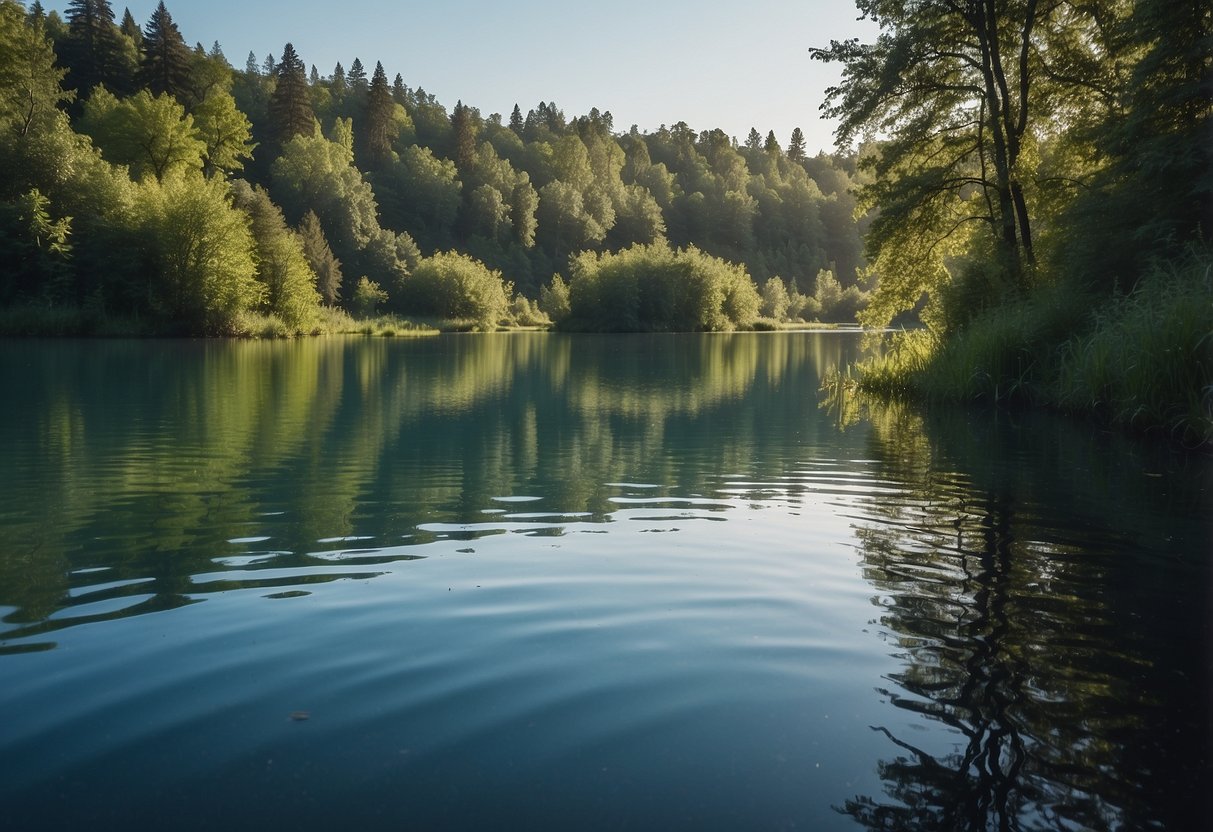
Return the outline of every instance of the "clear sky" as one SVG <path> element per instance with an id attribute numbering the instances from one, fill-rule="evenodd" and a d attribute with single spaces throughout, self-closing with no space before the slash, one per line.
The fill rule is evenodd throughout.
<path id="1" fill-rule="evenodd" d="M 409 87 L 422 86 L 450 109 L 459 98 L 488 115 L 497 111 L 507 116 L 516 102 L 525 112 L 541 101 L 554 101 L 570 118 L 596 107 L 613 113 L 617 131 L 637 124 L 643 132 L 684 120 L 697 131 L 717 127 L 743 141 L 750 128 L 774 131 L 783 146 L 797 125 L 805 131 L 809 151 L 832 148 L 832 125 L 820 121 L 818 110 L 825 88 L 836 80 L 836 69 L 809 60 L 808 49 L 838 38 L 875 36 L 871 23 L 859 22 L 850 0 L 753 0 L 725 5 L 692 0 L 615 0 L 590 4 L 569 0 L 526 0 L 509 4 L 484 0 L 289 0 L 166 0 L 166 6 L 189 44 L 219 42 L 232 65 L 242 68 L 251 49 L 261 63 L 269 52 L 279 58 L 284 44 L 291 41 L 305 63 L 327 76 L 339 60 L 347 69 L 355 56 L 370 70 L 381 60 L 390 79 L 399 71 Z M 129 0 L 129 9 L 144 27 L 157 0 Z M 68 0 L 42 0 L 45 9 L 65 10 Z M 112 2 L 119 21 L 125 5 Z"/>

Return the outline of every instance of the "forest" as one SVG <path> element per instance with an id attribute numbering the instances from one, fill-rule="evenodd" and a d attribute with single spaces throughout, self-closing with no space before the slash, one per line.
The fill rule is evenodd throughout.
<path id="1" fill-rule="evenodd" d="M 611 330 L 747 328 L 790 320 L 852 321 L 865 302 L 861 233 L 868 220 L 855 218 L 856 155 L 809 155 L 799 128 L 783 147 L 774 133 L 752 129 L 742 144 L 718 130 L 695 131 L 683 121 L 642 134 L 636 126 L 618 133 L 608 110 L 568 118 L 554 102 L 487 116 L 459 100 L 450 109 L 379 62 L 354 57 L 324 75 L 286 43 L 280 53 L 231 64 L 219 44 L 189 46 L 163 2 L 141 27 L 127 9 L 120 20 L 108 0 L 72 0 L 64 14 L 0 1 L 0 331 L 136 334 L 284 335 L 317 332 L 384 313 L 490 330 L 504 324 Z"/>

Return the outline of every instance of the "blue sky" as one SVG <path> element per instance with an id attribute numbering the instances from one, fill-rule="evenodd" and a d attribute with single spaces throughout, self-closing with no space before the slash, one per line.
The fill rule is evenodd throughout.
<path id="1" fill-rule="evenodd" d="M 794 126 L 804 129 L 810 151 L 832 147 L 832 125 L 820 122 L 818 110 L 825 88 L 836 80 L 835 69 L 809 60 L 808 48 L 836 39 L 874 36 L 872 24 L 856 21 L 857 13 L 848 0 L 756 0 L 729 6 L 685 0 L 615 0 L 608 3 L 544 0 L 529 2 L 370 0 L 342 3 L 323 0 L 165 0 L 187 43 L 219 41 L 230 61 L 240 68 L 251 49 L 261 62 L 268 52 L 278 58 L 285 42 L 291 41 L 304 62 L 328 76 L 338 60 L 347 68 L 356 56 L 370 69 L 381 60 L 391 79 L 398 71 L 410 87 L 422 86 L 450 109 L 459 98 L 485 113 L 509 113 L 516 101 L 524 112 L 542 100 L 554 101 L 570 118 L 595 107 L 613 112 L 617 131 L 636 123 L 643 131 L 683 120 L 697 130 L 719 127 L 742 141 L 752 125 L 763 134 L 772 129 L 785 147 Z M 140 25 L 146 25 L 157 0 L 132 0 L 127 5 Z M 68 0 L 42 0 L 47 9 L 65 10 Z M 113 2 L 118 18 L 125 4 Z"/>

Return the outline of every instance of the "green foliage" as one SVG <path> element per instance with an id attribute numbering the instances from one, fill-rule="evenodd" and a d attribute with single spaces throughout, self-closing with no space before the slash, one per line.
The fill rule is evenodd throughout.
<path id="1" fill-rule="evenodd" d="M 1118 83 L 1107 93 L 1114 103 L 1095 113 L 1076 138 L 1087 141 L 1078 148 L 1098 162 L 1094 170 L 1079 168 L 1079 187 L 1071 204 L 1062 204 L 1062 222 L 1072 231 L 1057 242 L 1056 266 L 1084 284 L 1106 292 L 1130 289 L 1155 258 L 1169 258 L 1188 241 L 1213 239 L 1213 65 L 1208 58 L 1213 45 L 1213 12 L 1206 3 L 1139 0 L 1122 19 L 1114 20 L 1108 50 L 1117 65 L 1131 68 L 1111 75 Z"/>
<path id="2" fill-rule="evenodd" d="M 103 315 L 132 316 L 169 329 L 278 332 L 304 328 L 311 300 L 295 311 L 278 308 L 283 276 L 299 272 L 296 247 L 272 218 L 275 201 L 289 222 L 298 225 L 303 256 L 326 303 L 341 298 L 341 264 L 388 293 L 378 304 L 406 307 L 409 276 L 422 254 L 454 248 L 507 275 L 528 299 L 515 301 L 514 318 L 538 321 L 544 315 L 526 305 L 541 292 L 539 279 L 567 266 L 570 255 L 672 241 L 743 264 L 761 278 L 780 273 L 805 286 L 820 267 L 857 261 L 855 229 L 835 210 L 833 229 L 824 224 L 826 198 L 804 170 L 777 154 L 744 155 L 721 130 L 697 133 L 684 123 L 650 134 L 615 135 L 609 111 L 569 118 L 551 101 L 525 113 L 517 106 L 508 125 L 460 102 L 450 114 L 431 94 L 407 87 L 399 75 L 390 87 L 381 63 L 369 79 L 358 59 L 349 78 L 338 64 L 331 78 L 307 79 L 302 60 L 287 43 L 279 60 L 250 54 L 242 71 L 234 71 L 219 46 L 190 48 L 162 2 L 143 32 L 128 12 L 120 29 L 106 0 L 71 0 L 66 28 L 56 17 L 0 0 L 0 203 L 11 209 L 6 226 L 14 262 L 30 227 L 16 220 L 18 201 L 37 191 L 50 223 L 70 220 L 72 257 L 56 265 L 55 293 L 69 302 L 92 304 Z M 241 210 L 253 225 L 261 296 L 226 306 L 203 293 L 170 288 L 188 283 L 185 267 L 164 268 L 166 254 L 146 236 L 169 206 L 183 204 L 179 182 L 197 180 L 198 172 L 222 186 L 236 174 L 271 191 L 243 193 Z M 750 294 L 734 293 L 726 299 L 744 311 Z M 75 99 L 61 88 L 65 80 L 84 93 Z M 228 214 L 218 211 L 213 235 Z M 59 68 L 49 34 L 61 50 Z M 831 193 L 845 193 L 849 177 Z"/>
<path id="3" fill-rule="evenodd" d="M 143 54 L 138 79 L 141 84 L 155 96 L 168 94 L 184 102 L 191 86 L 191 54 L 162 0 L 152 14 L 141 42 Z"/>
<path id="4" fill-rule="evenodd" d="M 138 233 L 143 243 L 144 272 L 152 310 L 172 322 L 185 326 L 189 331 L 210 334 L 230 334 L 236 331 L 241 314 L 258 306 L 265 299 L 264 287 L 256 280 L 256 245 L 245 214 L 230 205 L 226 185 L 218 180 L 206 180 L 198 174 L 173 174 L 160 181 L 150 177 L 142 182 L 136 194 L 135 214 Z"/>
<path id="5" fill-rule="evenodd" d="M 366 168 L 377 169 L 391 161 L 392 146 L 399 132 L 399 125 L 394 116 L 398 106 L 393 100 L 382 63 L 377 63 L 368 91 L 366 103 L 362 145 Z"/>
<path id="6" fill-rule="evenodd" d="M 251 139 L 251 125 L 245 114 L 238 109 L 234 97 L 225 89 L 218 86 L 211 89 L 193 111 L 193 116 L 196 135 L 204 143 L 203 168 L 207 175 L 230 174 L 240 171 L 245 161 L 251 158 L 255 146 Z"/>
<path id="7" fill-rule="evenodd" d="M 297 221 L 309 210 L 314 211 L 335 254 L 351 271 L 364 274 L 394 292 L 418 255 L 410 238 L 383 229 L 379 223 L 377 206 L 372 189 L 353 163 L 352 136 L 348 121 L 338 120 L 332 131 L 332 141 L 318 135 L 296 137 L 287 143 L 280 158 L 273 165 L 273 195 L 290 219 Z"/>
<path id="8" fill-rule="evenodd" d="M 114 12 L 108 0 L 70 0 L 66 12 L 68 31 L 58 50 L 63 66 L 69 70 L 66 80 L 68 87 L 76 93 L 78 101 L 87 98 L 97 86 L 101 85 L 122 94 L 132 91 L 139 58 L 136 44 L 124 36 L 114 21 Z"/>
<path id="9" fill-rule="evenodd" d="M 454 252 L 445 252 L 423 259 L 407 280 L 407 305 L 411 311 L 449 319 L 473 320 L 478 328 L 492 330 L 509 314 L 509 289 L 498 272 L 489 269 L 481 263 L 465 255 Z"/>
<path id="10" fill-rule="evenodd" d="M 771 277 L 762 285 L 761 292 L 760 314 L 764 317 L 773 319 L 777 321 L 783 321 L 789 319 L 790 298 L 784 281 L 778 277 Z"/>
<path id="11" fill-rule="evenodd" d="M 462 185 L 453 161 L 437 158 L 430 149 L 414 145 L 406 149 L 397 161 L 375 174 L 373 182 L 380 202 L 383 221 L 393 228 L 407 228 L 423 248 L 430 250 L 450 245 L 453 241 L 452 231 L 460 203 Z"/>
<path id="12" fill-rule="evenodd" d="M 360 277 L 355 286 L 350 301 L 350 309 L 356 315 L 362 318 L 368 318 L 374 316 L 379 306 L 387 301 L 388 295 L 376 282 L 369 280 L 365 275 Z"/>
<path id="13" fill-rule="evenodd" d="M 235 206 L 248 214 L 255 245 L 257 279 L 264 288 L 263 300 L 259 311 L 275 317 L 293 332 L 308 332 L 316 321 L 320 296 L 316 288 L 317 279 L 304 253 L 300 238 L 288 227 L 279 209 L 264 190 L 252 187 L 242 181 L 236 181 L 232 188 Z"/>
<path id="14" fill-rule="evenodd" d="M 314 133 L 314 119 L 304 64 L 295 51 L 291 43 L 286 43 L 282 57 L 274 69 L 275 84 L 268 102 L 268 113 L 274 140 L 280 147 L 296 137 L 308 137 Z"/>
<path id="15" fill-rule="evenodd" d="M 298 232 L 304 256 L 316 277 L 316 286 L 324 303 L 334 306 L 340 298 L 343 279 L 340 261 L 333 255 L 316 214 L 309 210 L 301 220 Z"/>
<path id="16" fill-rule="evenodd" d="M 1048 395 L 1062 409 L 1099 412 L 1115 423 L 1146 430 L 1160 428 L 1189 445 L 1213 445 L 1213 301 L 1213 256 L 1191 253 L 1173 263 L 1156 263 L 1131 294 L 1118 296 L 1096 310 L 1091 331 L 1071 337 L 1060 346 L 1057 373 Z"/>
<path id="17" fill-rule="evenodd" d="M 7 136 L 26 137 L 46 129 L 55 119 L 58 106 L 72 99 L 70 94 L 63 92 L 60 86 L 66 71 L 55 66 L 55 55 L 42 23 L 27 23 L 23 11 L 16 3 L 6 2 L 0 5 L 0 130 Z"/>
<path id="18" fill-rule="evenodd" d="M 79 124 L 81 130 L 91 136 L 105 158 L 112 163 L 127 166 L 138 180 L 151 176 L 161 180 L 170 175 L 202 170 L 206 147 L 194 128 L 193 119 L 173 97 L 166 94 L 153 97 L 146 89 L 121 101 L 103 87 L 97 87 L 85 105 Z"/>
<path id="19" fill-rule="evenodd" d="M 825 322 L 855 322 L 861 315 L 861 311 L 868 301 L 868 295 L 853 285 L 844 289 L 830 270 L 822 270 L 818 274 L 812 299 L 815 316 Z"/>
<path id="20" fill-rule="evenodd" d="M 1023 402 L 1094 414 L 1114 424 L 1141 430 L 1161 430 L 1188 444 L 1213 444 L 1213 305 L 1210 300 L 1213 259 L 1206 253 L 1190 253 L 1173 262 L 1157 264 L 1132 293 L 1103 300 L 1066 282 L 1039 288 L 1030 298 L 987 308 L 961 331 L 944 338 L 921 329 L 897 336 L 879 359 L 867 362 L 859 371 L 860 388 L 879 394 L 917 397 L 935 401 Z"/>
<path id="21" fill-rule="evenodd" d="M 538 300 L 539 308 L 552 322 L 559 324 L 568 318 L 571 313 L 569 286 L 558 273 L 552 277 L 551 282 L 541 288 Z"/>
<path id="22" fill-rule="evenodd" d="M 531 300 L 521 295 L 515 295 L 509 306 L 509 316 L 516 326 L 529 327 L 546 327 L 551 325 L 552 321 L 536 301 Z"/>
<path id="23" fill-rule="evenodd" d="M 66 300 L 70 283 L 69 261 L 73 250 L 69 239 L 71 218 L 53 219 L 49 212 L 50 200 L 35 188 L 12 203 L 0 203 L 0 301 L 11 303 L 14 299 L 42 302 L 47 305 L 57 305 Z"/>
<path id="24" fill-rule="evenodd" d="M 617 253 L 595 254 L 587 251 L 572 258 L 569 288 L 570 313 L 563 324 L 566 328 L 600 331 L 700 331 L 725 330 L 750 326 L 757 317 L 760 303 L 758 292 L 744 268 L 707 255 L 697 249 L 674 250 L 662 243 L 645 246 L 635 246 Z"/>

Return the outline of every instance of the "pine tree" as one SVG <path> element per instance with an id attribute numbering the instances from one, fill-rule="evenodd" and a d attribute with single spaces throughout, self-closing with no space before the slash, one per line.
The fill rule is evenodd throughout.
<path id="1" fill-rule="evenodd" d="M 456 105 L 451 115 L 453 151 L 455 164 L 459 170 L 464 171 L 474 168 L 476 156 L 476 146 L 471 117 L 470 108 L 462 104 L 461 99 Z"/>
<path id="2" fill-rule="evenodd" d="M 345 71 L 341 63 L 337 62 L 334 68 L 331 80 L 331 91 L 335 99 L 340 99 L 346 91 L 347 87 L 347 80 Z"/>
<path id="3" fill-rule="evenodd" d="M 779 144 L 773 130 L 769 131 L 764 144 L 764 149 L 766 152 L 778 155 L 782 152 Z"/>
<path id="4" fill-rule="evenodd" d="M 347 75 L 347 82 L 350 89 L 359 92 L 364 92 L 368 89 L 367 76 L 365 70 L 359 58 L 355 56 Z"/>
<path id="5" fill-rule="evenodd" d="M 397 103 L 403 106 L 408 100 L 408 89 L 404 82 L 401 74 L 397 73 L 393 82 L 392 91 L 393 100 Z"/>
<path id="6" fill-rule="evenodd" d="M 130 38 L 137 46 L 142 47 L 143 33 L 129 9 L 125 8 L 120 28 L 123 34 Z"/>
<path id="7" fill-rule="evenodd" d="M 267 53 L 262 66 L 262 74 L 268 77 L 274 75 L 276 68 L 276 63 L 272 53 Z"/>
<path id="8" fill-rule="evenodd" d="M 124 93 L 132 89 L 133 85 L 130 69 L 123 60 L 124 50 L 120 31 L 114 21 L 114 12 L 108 0 L 71 0 L 67 7 L 68 33 L 59 51 L 62 63 L 69 69 L 64 85 L 77 92 L 77 101 L 82 102 L 98 84 L 103 84 L 113 92 Z"/>
<path id="9" fill-rule="evenodd" d="M 756 128 L 752 127 L 750 130 L 746 140 L 745 145 L 748 149 L 756 151 L 762 149 L 762 139 Z"/>
<path id="10" fill-rule="evenodd" d="M 320 83 L 320 77 L 316 66 L 313 64 L 311 67 L 309 77 L 309 84 L 313 87 Z"/>
<path id="11" fill-rule="evenodd" d="M 260 68 L 257 62 L 256 56 L 254 52 L 250 51 L 246 60 L 245 74 L 251 77 L 260 75 Z"/>
<path id="12" fill-rule="evenodd" d="M 367 100 L 363 132 L 365 152 L 370 168 L 381 167 L 391 159 L 391 143 L 395 137 L 393 133 L 395 105 L 381 62 L 377 62 L 370 85 Z"/>
<path id="13" fill-rule="evenodd" d="M 516 103 L 511 114 L 509 122 L 509 128 L 515 133 L 521 137 L 524 127 L 524 120 L 519 105 Z"/>
<path id="14" fill-rule="evenodd" d="M 169 94 L 183 101 L 190 84 L 190 52 L 162 0 L 153 13 L 145 30 L 143 42 L 144 55 L 138 80 L 154 95 Z"/>
<path id="15" fill-rule="evenodd" d="M 798 127 L 793 130 L 786 154 L 789 160 L 797 162 L 804 162 L 807 158 L 805 147 L 805 138 L 801 129 Z"/>
<path id="16" fill-rule="evenodd" d="M 314 131 L 314 119 L 304 65 L 291 44 L 287 43 L 284 48 L 282 58 L 275 70 L 277 83 L 269 102 L 269 113 L 274 139 L 282 146 L 297 135 L 312 135 Z"/>
<path id="17" fill-rule="evenodd" d="M 35 24 L 40 24 L 45 22 L 45 12 L 40 0 L 36 0 L 29 8 L 28 17 L 31 22 Z"/>

